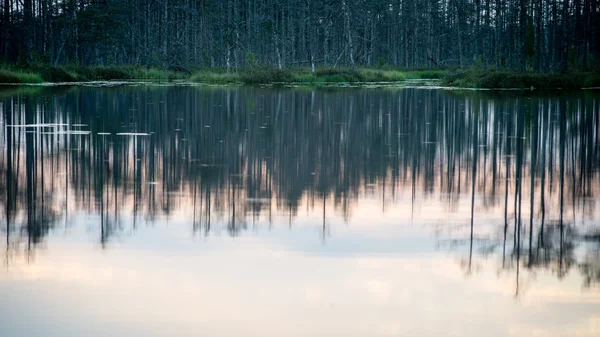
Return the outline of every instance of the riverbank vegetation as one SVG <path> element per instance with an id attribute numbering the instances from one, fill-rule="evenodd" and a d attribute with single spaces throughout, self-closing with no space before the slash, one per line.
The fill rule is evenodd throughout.
<path id="1" fill-rule="evenodd" d="M 161 82 L 178 80 L 206 84 L 271 84 L 284 83 L 313 84 L 393 82 L 400 82 L 417 79 L 441 79 L 446 75 L 446 70 L 414 70 L 408 71 L 392 68 L 318 68 L 313 72 L 311 68 L 299 67 L 280 69 L 272 67 L 247 67 L 228 72 L 226 68 L 219 68 L 201 69 L 189 71 L 174 70 L 166 71 L 160 69 L 135 66 L 92 66 L 88 67 L 78 66 L 55 67 L 42 65 L 19 67 L 5 65 L 0 67 L 0 83 L 22 83 L 67 82 L 102 81 L 114 80 L 133 81 L 156 81 Z"/>
<path id="2" fill-rule="evenodd" d="M 500 89 L 509 88 L 532 89 L 570 89 L 593 88 L 600 87 L 600 72 L 581 72 L 559 73 L 545 73 L 527 72 L 493 71 L 489 72 L 471 69 L 466 71 L 460 71 L 448 72 L 442 81 L 442 85 L 451 87 L 470 88 Z"/>
<path id="3" fill-rule="evenodd" d="M 424 70 L 408 71 L 399 69 L 387 68 L 335 68 L 327 67 L 319 68 L 314 71 L 310 68 L 304 67 L 297 67 L 284 69 L 280 69 L 271 67 L 251 67 L 239 70 L 237 73 L 227 73 L 222 69 L 220 73 L 213 70 L 201 71 L 193 75 L 190 80 L 194 82 L 207 83 L 277 84 L 278 83 L 292 83 L 308 85 L 347 83 L 396 83 L 403 82 L 407 80 L 424 79 L 442 79 L 445 75 L 447 71 L 441 69 L 435 70 Z"/>
<path id="4" fill-rule="evenodd" d="M 380 83 L 400 83 L 413 80 L 440 80 L 438 83 L 444 86 L 464 88 L 491 88 L 550 89 L 562 88 L 573 89 L 600 87 L 600 72 L 546 73 L 503 71 L 484 71 L 478 68 L 460 69 L 432 69 L 408 70 L 386 66 L 346 68 L 319 67 L 314 71 L 308 67 L 296 67 L 282 69 L 258 66 L 242 68 L 228 72 L 226 68 L 193 69 L 189 71 L 176 70 L 166 70 L 129 65 L 123 66 L 72 66 L 56 67 L 41 65 L 21 67 L 2 65 L 0 69 L 0 83 L 23 84 L 34 84 L 48 82 L 128 81 L 164 82 L 179 81 L 203 84 L 218 85 L 294 84 L 307 86 Z"/>
<path id="5" fill-rule="evenodd" d="M 187 74 L 174 71 L 166 71 L 154 68 L 149 68 L 137 66 L 60 66 L 56 67 L 48 65 L 38 64 L 34 65 L 16 66 L 4 65 L 0 66 L 0 83 L 32 83 L 55 82 L 79 82 L 92 81 L 115 80 L 141 80 L 168 81 L 185 78 Z"/>

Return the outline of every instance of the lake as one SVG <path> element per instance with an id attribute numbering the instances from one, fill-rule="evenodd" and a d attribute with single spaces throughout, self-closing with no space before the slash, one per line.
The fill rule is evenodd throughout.
<path id="1" fill-rule="evenodd" d="M 293 88 L 158 86 L 131 85 L 110 87 L 30 87 L 0 91 L 1 154 L 0 163 L 0 236 L 0 336 L 145 336 L 345 336 L 600 336 L 600 92 L 453 91 L 436 88 Z"/>

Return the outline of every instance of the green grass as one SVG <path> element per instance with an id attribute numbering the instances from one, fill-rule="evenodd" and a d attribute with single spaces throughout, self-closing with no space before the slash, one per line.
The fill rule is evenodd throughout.
<path id="1" fill-rule="evenodd" d="M 281 70 L 276 68 L 264 67 L 258 67 L 254 68 L 244 69 L 239 72 L 240 80 L 245 84 L 265 84 L 276 83 L 291 82 L 293 76 L 293 72 L 287 69 Z"/>
<path id="2" fill-rule="evenodd" d="M 5 65 L 0 65 L 0 83 L 31 83 L 54 82 L 75 82 L 94 81 L 117 80 L 138 80 L 161 81 L 170 81 L 178 79 L 186 79 L 190 76 L 185 73 L 173 71 L 167 71 L 155 68 L 149 68 L 138 66 L 129 65 L 117 66 L 64 66 L 54 67 L 46 65 L 36 65 L 24 67 L 20 67 Z"/>
<path id="3" fill-rule="evenodd" d="M 187 75 L 179 72 L 170 71 L 166 71 L 154 68 L 142 69 L 140 74 L 142 79 L 149 79 L 158 80 L 169 81 L 177 79 L 185 79 L 186 76 Z"/>
<path id="4" fill-rule="evenodd" d="M 417 71 L 409 71 L 405 73 L 406 78 L 409 79 L 443 79 L 446 75 L 448 73 L 447 70 L 419 70 Z"/>
<path id="5" fill-rule="evenodd" d="M 226 85 L 231 84 L 244 84 L 248 85 L 265 84 L 292 83 L 309 86 L 320 85 L 331 85 L 349 83 L 400 82 L 415 79 L 437 79 L 443 77 L 444 70 L 404 71 L 392 68 L 342 68 L 320 67 L 314 72 L 309 67 L 301 67 L 289 68 L 281 70 L 273 67 L 255 67 L 241 68 L 236 72 L 227 72 L 222 68 L 215 68 L 200 70 L 189 73 L 130 65 L 112 66 L 64 66 L 54 67 L 46 65 L 42 65 L 23 67 L 0 65 L 0 83 L 30 83 L 53 82 L 76 82 L 114 80 L 125 81 L 137 80 L 156 81 L 162 81 L 185 80 L 198 83 Z"/>
<path id="6" fill-rule="evenodd" d="M 317 81 L 317 77 L 316 75 L 309 72 L 307 73 L 302 72 L 302 73 L 296 73 L 292 79 L 292 82 L 303 83 L 316 83 Z"/>
<path id="7" fill-rule="evenodd" d="M 318 67 L 314 73 L 309 67 L 293 67 L 280 70 L 273 67 L 255 67 L 239 68 L 237 72 L 228 72 L 223 68 L 215 68 L 196 70 L 192 73 L 131 65 L 109 66 L 65 66 L 53 67 L 45 65 L 22 67 L 0 65 L 0 83 L 80 82 L 85 81 L 104 81 L 108 80 L 129 81 L 135 80 L 165 82 L 176 80 L 181 80 L 199 83 L 224 85 L 241 84 L 251 85 L 289 83 L 310 86 L 334 86 L 338 84 L 381 83 L 399 83 L 410 80 L 442 79 L 442 83 L 448 86 L 471 88 L 575 88 L 600 86 L 600 73 L 570 73 L 566 74 L 548 73 L 486 72 L 479 70 L 456 71 L 452 72 L 442 69 L 405 70 L 388 66 L 380 67 L 358 67 L 354 69 L 342 67 Z"/>
<path id="8" fill-rule="evenodd" d="M 363 68 L 349 69 L 351 68 L 338 68 L 320 67 L 313 73 L 310 68 L 292 68 L 281 70 L 276 68 L 262 67 L 255 67 L 251 68 L 241 69 L 236 73 L 227 73 L 222 69 L 198 71 L 188 79 L 193 82 L 212 84 L 224 84 L 241 83 L 250 85 L 261 84 L 293 83 L 298 84 L 313 85 L 343 83 L 365 83 L 388 82 L 402 82 L 407 80 L 422 79 L 441 79 L 445 74 L 445 70 L 404 71 L 393 69 Z"/>
<path id="9" fill-rule="evenodd" d="M 39 66 L 35 67 L 32 67 L 31 70 L 37 73 L 42 77 L 45 82 L 76 82 L 85 80 L 81 75 L 76 72 L 72 70 L 68 70 L 62 67 L 54 67 Z"/>
<path id="10" fill-rule="evenodd" d="M 20 70 L 4 69 L 0 69 L 0 83 L 40 83 L 44 82 L 44 81 L 40 74 Z"/>
<path id="11" fill-rule="evenodd" d="M 452 72 L 441 69 L 427 69 L 406 71 L 402 69 L 387 66 L 379 68 L 366 67 L 346 68 L 318 67 L 314 73 L 309 67 L 294 67 L 281 70 L 271 67 L 253 67 L 241 68 L 236 72 L 226 72 L 224 68 L 215 68 L 199 70 L 192 73 L 131 65 L 111 66 L 75 66 L 53 67 L 46 65 L 19 67 L 7 65 L 0 65 L 0 83 L 80 82 L 85 81 L 105 81 L 109 80 L 130 81 L 137 80 L 161 82 L 181 80 L 199 83 L 224 85 L 241 84 L 249 85 L 290 83 L 308 86 L 329 86 L 338 84 L 377 83 L 398 83 L 409 80 L 441 79 L 443 85 L 462 88 L 495 88 L 550 89 L 557 88 L 572 89 L 600 86 L 600 72 L 553 73 L 513 72 L 506 71 L 496 72 L 486 72 L 476 69 Z"/>
<path id="12" fill-rule="evenodd" d="M 241 83 L 239 75 L 234 73 L 218 72 L 201 71 L 193 74 L 189 79 L 191 82 L 213 84 L 220 84 L 220 85 Z"/>
<path id="13" fill-rule="evenodd" d="M 590 73 L 585 75 L 583 81 L 584 87 L 588 88 L 593 87 L 600 87 L 600 73 Z"/>
<path id="14" fill-rule="evenodd" d="M 313 73 L 311 69 L 307 67 L 299 67 L 280 70 L 276 68 L 264 67 L 255 67 L 251 68 L 241 69 L 237 72 L 226 73 L 224 69 L 214 69 L 199 71 L 194 74 L 188 79 L 193 82 L 211 84 L 245 84 L 249 85 L 289 83 L 312 86 L 351 83 L 403 82 L 407 80 L 424 79 L 441 79 L 445 74 L 445 70 L 404 71 L 396 69 L 361 68 L 352 69 L 348 68 L 340 68 L 320 67 Z"/>
<path id="15" fill-rule="evenodd" d="M 463 72 L 451 73 L 445 76 L 442 82 L 444 85 L 465 88 L 509 88 L 532 89 L 578 89 L 588 87 L 596 87 L 600 86 L 600 74 L 596 73 L 577 72 L 569 73 L 554 73 L 514 72 L 503 71 L 499 72 L 485 72 L 477 70 L 468 70 Z"/>
<path id="16" fill-rule="evenodd" d="M 183 79 L 187 76 L 182 73 L 171 71 L 167 71 L 155 68 L 147 68 L 138 66 L 127 65 L 123 66 L 109 66 L 69 67 L 67 69 L 78 75 L 82 79 L 90 81 L 107 80 L 142 80 L 165 81 L 169 81 L 177 79 Z"/>

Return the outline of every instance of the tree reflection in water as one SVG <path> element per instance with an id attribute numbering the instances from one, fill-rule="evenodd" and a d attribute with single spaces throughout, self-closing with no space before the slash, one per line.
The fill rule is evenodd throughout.
<path id="1" fill-rule="evenodd" d="M 42 89 L 36 92 L 5 92 L 0 95 L 4 154 L 0 163 L 5 242 L 7 262 L 24 247 L 29 258 L 52 229 L 71 226 L 70 218 L 73 213 L 88 213 L 97 220 L 102 248 L 123 232 L 181 213 L 188 217 L 194 234 L 209 235 L 215 230 L 225 230 L 232 236 L 239 235 L 263 219 L 273 226 L 273 213 L 287 214 L 290 227 L 303 207 L 322 215 L 322 240 L 327 241 L 330 217 L 339 215 L 346 223 L 352 216 L 354 207 L 367 195 L 381 199 L 381 213 L 407 201 L 399 197 L 409 192 L 412 212 L 418 214 L 418 204 L 441 199 L 444 206 L 433 223 L 440 247 L 458 248 L 469 245 L 464 267 L 471 274 L 476 257 L 501 256 L 501 269 L 516 272 L 517 295 L 520 269 L 548 269 L 562 279 L 574 266 L 583 276 L 584 286 L 590 287 L 600 281 L 598 209 L 600 151 L 598 98 L 592 92 L 566 93 L 457 93 L 425 89 L 352 89 L 336 90 L 168 87 Z M 470 221 L 467 227 L 455 226 L 445 220 L 461 210 L 460 200 L 470 200 Z M 477 217 L 495 213 L 502 222 L 486 223 Z M 575 257 L 575 247 L 584 247 L 582 258 Z"/>

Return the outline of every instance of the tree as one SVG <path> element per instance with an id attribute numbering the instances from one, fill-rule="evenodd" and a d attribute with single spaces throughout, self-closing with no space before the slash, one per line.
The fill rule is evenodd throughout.
<path id="1" fill-rule="evenodd" d="M 598 0 L 322 0 L 230 0 L 218 1 L 196 0 L 166 0 L 156 1 L 134 0 L 3 0 L 0 4 L 0 58 L 7 63 L 23 62 L 28 64 L 45 60 L 57 64 L 107 65 L 130 64 L 183 68 L 194 66 L 221 66 L 230 69 L 245 65 L 246 53 L 253 52 L 259 64 L 279 67 L 303 65 L 345 66 L 383 64 L 412 68 L 435 66 L 469 66 L 494 64 L 494 69 L 528 70 L 561 70 L 597 67 L 600 59 L 600 45 L 598 41 L 600 10 Z"/>

